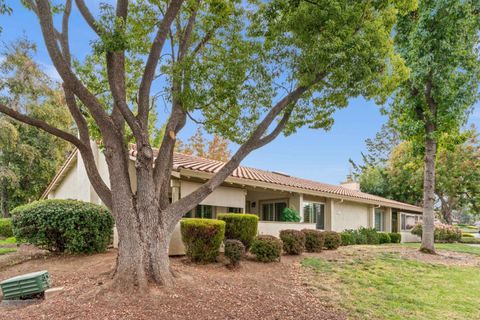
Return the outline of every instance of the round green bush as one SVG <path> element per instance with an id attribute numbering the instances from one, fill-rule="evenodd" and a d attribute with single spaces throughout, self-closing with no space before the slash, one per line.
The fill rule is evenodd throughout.
<path id="1" fill-rule="evenodd" d="M 8 238 L 13 236 L 13 232 L 12 223 L 11 219 L 7 218 L 4 218 L 0 219 L 0 237 L 3 237 Z"/>
<path id="2" fill-rule="evenodd" d="M 380 244 L 391 243 L 391 238 L 389 234 L 390 233 L 385 233 L 381 232 L 383 233 L 378 233 L 378 237 L 379 241 Z"/>
<path id="3" fill-rule="evenodd" d="M 225 221 L 210 219 L 190 218 L 181 220 L 181 233 L 183 242 L 186 248 L 186 254 L 192 261 L 201 263 L 214 262 L 219 254 L 219 250 L 225 234 Z"/>
<path id="4" fill-rule="evenodd" d="M 307 252 L 321 252 L 324 246 L 325 238 L 325 236 L 322 231 L 310 229 L 303 229 L 302 232 L 304 233 L 305 237 L 305 248 Z"/>
<path id="5" fill-rule="evenodd" d="M 229 213 L 227 214 L 217 214 L 217 219 L 224 221 L 226 222 L 225 231 L 225 239 L 233 239 L 240 240 L 244 245 L 248 249 L 253 241 L 257 234 L 258 224 L 258 216 L 251 214 L 239 214 Z"/>
<path id="6" fill-rule="evenodd" d="M 224 241 L 225 248 L 224 246 L 224 253 L 227 258 L 229 258 L 231 267 L 232 266 L 238 266 L 239 263 L 242 258 L 245 254 L 245 248 L 244 244 L 240 241 L 235 239 L 228 239 Z"/>
<path id="7" fill-rule="evenodd" d="M 285 230 L 280 230 L 280 238 L 283 243 L 283 249 L 287 254 L 292 255 L 299 255 L 305 251 L 305 236 L 303 232 L 298 230 L 289 229 Z"/>
<path id="8" fill-rule="evenodd" d="M 114 221 L 110 213 L 105 207 L 91 203 L 73 200 L 43 200 L 15 208 L 12 212 L 13 218 L 12 218 L 14 233 L 17 240 L 22 240 L 48 250 L 58 252 L 64 252 L 73 254 L 82 253 L 93 253 L 105 251 L 112 238 Z"/>
<path id="9" fill-rule="evenodd" d="M 349 232 L 342 232 L 340 233 L 341 237 L 341 244 L 342 246 L 355 245 L 356 243 L 355 238 L 353 234 Z"/>
<path id="10" fill-rule="evenodd" d="M 390 239 L 391 239 L 391 243 L 400 243 L 401 241 L 401 234 L 399 233 L 391 232 L 393 233 L 389 233 Z"/>
<path id="11" fill-rule="evenodd" d="M 273 236 L 269 235 L 260 235 L 255 238 L 250 248 L 250 252 L 256 256 L 256 260 L 262 262 L 271 262 L 280 260 L 283 244 L 281 240 Z"/>
<path id="12" fill-rule="evenodd" d="M 336 249 L 340 246 L 341 242 L 341 238 L 340 234 L 334 231 L 324 231 L 323 233 L 325 237 L 324 247 L 330 250 Z"/>
<path id="13" fill-rule="evenodd" d="M 366 228 L 362 227 L 360 228 L 359 229 L 359 233 L 365 236 L 366 240 L 366 244 L 373 245 L 379 244 L 380 243 L 379 234 L 376 230 L 375 228 Z"/>

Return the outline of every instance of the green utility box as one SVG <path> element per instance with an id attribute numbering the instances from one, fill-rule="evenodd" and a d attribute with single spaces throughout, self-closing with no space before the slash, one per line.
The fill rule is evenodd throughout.
<path id="1" fill-rule="evenodd" d="M 3 298 L 6 300 L 12 300 L 21 299 L 27 296 L 44 292 L 48 288 L 50 287 L 49 275 L 47 271 L 39 271 L 14 277 L 0 282 L 0 287 L 3 293 Z"/>

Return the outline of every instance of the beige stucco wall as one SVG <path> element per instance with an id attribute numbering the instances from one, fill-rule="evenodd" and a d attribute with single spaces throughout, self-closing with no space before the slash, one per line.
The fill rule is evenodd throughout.
<path id="1" fill-rule="evenodd" d="M 317 228 L 315 224 L 305 223 L 283 222 L 263 221 L 259 221 L 258 226 L 258 234 L 265 235 L 270 235 L 278 237 L 281 230 L 290 229 L 298 230 L 307 229 L 313 229 Z"/>
<path id="2" fill-rule="evenodd" d="M 244 189 L 231 187 L 220 186 L 220 187 L 216 189 L 207 197 L 200 204 L 211 205 L 215 206 L 228 207 L 245 208 L 245 201 L 246 193 Z M 196 190 L 202 184 L 186 181 L 180 181 L 180 197 L 182 198 L 186 196 Z"/>
<path id="3" fill-rule="evenodd" d="M 261 211 L 261 203 L 266 201 L 279 200 L 284 200 L 287 202 L 287 206 L 290 206 L 290 199 L 292 195 L 288 192 L 274 191 L 257 189 L 253 190 L 247 190 L 246 200 L 251 202 L 251 209 L 249 213 L 253 214 L 260 215 Z M 252 206 L 253 201 L 255 203 L 255 207 Z"/>
<path id="4" fill-rule="evenodd" d="M 357 229 L 360 227 L 367 227 L 369 222 L 368 218 L 369 206 L 358 203 L 350 202 L 342 202 L 336 201 L 334 204 L 333 213 L 333 217 L 331 226 L 331 230 L 340 232 L 346 229 Z"/>
<path id="5" fill-rule="evenodd" d="M 415 242 L 421 242 L 421 238 L 418 236 L 411 234 L 411 232 L 409 231 L 401 231 L 401 241 L 402 243 Z"/>

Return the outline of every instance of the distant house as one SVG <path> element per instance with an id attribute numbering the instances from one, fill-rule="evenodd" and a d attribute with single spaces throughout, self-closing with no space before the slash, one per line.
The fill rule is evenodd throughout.
<path id="1" fill-rule="evenodd" d="M 184 213 L 186 217 L 215 218 L 218 213 L 251 213 L 259 216 L 259 233 L 278 236 L 279 231 L 283 229 L 314 229 L 340 231 L 347 229 L 356 229 L 360 227 L 371 227 L 384 232 L 400 232 L 404 242 L 419 241 L 417 237 L 410 234 L 409 230 L 421 218 L 422 208 L 415 206 L 360 192 L 358 183 L 350 181 L 337 186 L 291 176 L 283 173 L 239 166 L 225 182 L 192 211 Z M 70 156 L 45 191 L 42 198 L 63 199 L 74 199 L 98 203 L 102 203 L 90 184 L 80 155 L 76 150 Z M 191 193 L 223 166 L 223 162 L 182 154 L 175 153 L 171 182 L 170 196 L 173 202 Z M 98 169 L 105 182 L 109 183 L 107 166 L 103 153 L 93 144 Z M 171 241 L 170 254 L 182 254 L 184 250 L 178 227 Z M 299 223 L 282 221 L 283 210 L 288 207 L 299 212 L 301 219 Z M 134 164 L 137 151 L 133 148 L 129 150 L 131 162 L 130 173 L 133 191 L 136 189 L 135 169 Z"/>

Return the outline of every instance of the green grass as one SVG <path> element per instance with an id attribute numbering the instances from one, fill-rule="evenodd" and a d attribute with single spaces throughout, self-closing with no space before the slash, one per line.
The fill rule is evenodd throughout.
<path id="1" fill-rule="evenodd" d="M 435 246 L 436 250 L 445 250 L 458 252 L 463 253 L 467 253 L 471 254 L 478 255 L 480 256 L 480 246 L 475 246 L 459 243 L 436 243 Z M 410 247 L 419 248 L 421 244 L 417 243 L 403 243 L 405 244 L 401 244 L 401 245 Z"/>
<path id="2" fill-rule="evenodd" d="M 16 252 L 16 249 L 14 248 L 0 248 L 0 255 L 2 255 L 13 252 Z"/>
<path id="3" fill-rule="evenodd" d="M 464 267 L 436 265 L 400 258 L 398 254 L 390 253 L 384 253 L 375 257 L 343 261 L 329 261 L 319 258 L 307 258 L 303 260 L 302 265 L 316 271 L 310 283 L 313 287 L 322 288 L 318 292 L 324 300 L 333 299 L 332 303 L 339 306 L 352 319 L 469 319 L 480 319 L 480 294 L 480 279 L 477 268 L 471 267 Z"/>
<path id="4" fill-rule="evenodd" d="M 0 240 L 0 246 L 3 245 L 15 244 L 16 242 L 16 238 L 14 237 L 8 237 L 10 238 L 6 238 L 2 240 Z"/>

